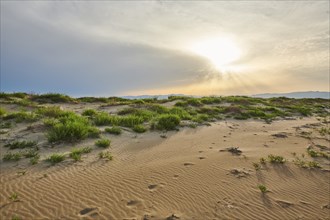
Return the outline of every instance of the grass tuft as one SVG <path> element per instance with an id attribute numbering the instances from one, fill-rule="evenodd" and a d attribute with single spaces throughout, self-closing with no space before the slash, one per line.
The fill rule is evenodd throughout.
<path id="1" fill-rule="evenodd" d="M 97 140 L 95 143 L 96 146 L 104 148 L 108 148 L 110 146 L 111 142 L 111 140 L 107 139 L 99 139 L 101 140 Z"/>
<path id="2" fill-rule="evenodd" d="M 123 132 L 122 131 L 120 127 L 117 127 L 116 126 L 109 128 L 105 128 L 105 132 L 112 134 L 119 135 Z"/>
<path id="3" fill-rule="evenodd" d="M 105 152 L 100 152 L 99 155 L 100 160 L 101 159 L 105 159 L 112 160 L 113 158 L 112 154 L 110 153 L 112 152 L 107 151 Z"/>
<path id="4" fill-rule="evenodd" d="M 46 160 L 52 164 L 52 165 L 56 164 L 65 160 L 65 155 L 63 154 L 59 154 L 55 153 L 51 155 L 46 159 Z"/>

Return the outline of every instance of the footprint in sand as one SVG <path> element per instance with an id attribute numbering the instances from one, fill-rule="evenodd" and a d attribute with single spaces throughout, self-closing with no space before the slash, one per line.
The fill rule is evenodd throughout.
<path id="1" fill-rule="evenodd" d="M 290 201 L 280 200 L 275 200 L 277 203 L 279 205 L 283 208 L 287 208 L 294 205 L 292 204 L 294 203 L 288 202 Z"/>
<path id="2" fill-rule="evenodd" d="M 129 200 L 126 205 L 131 208 L 137 208 L 139 209 L 143 207 L 143 201 L 139 200 Z"/>
<path id="3" fill-rule="evenodd" d="M 196 164 L 189 162 L 187 162 L 182 165 L 187 166 L 191 166 Z"/>
<path id="4" fill-rule="evenodd" d="M 202 153 L 205 152 L 201 150 L 197 152 Z"/>
<path id="5" fill-rule="evenodd" d="M 172 176 L 174 177 L 172 178 L 176 179 L 180 176 L 177 174 L 176 174 Z"/>
<path id="6" fill-rule="evenodd" d="M 201 160 L 206 159 L 206 157 L 197 157 Z"/>

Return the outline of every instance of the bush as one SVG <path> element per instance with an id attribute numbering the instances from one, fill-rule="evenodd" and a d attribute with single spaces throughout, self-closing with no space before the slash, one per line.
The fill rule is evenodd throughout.
<path id="1" fill-rule="evenodd" d="M 111 142 L 111 140 L 107 139 L 99 139 L 101 140 L 97 140 L 95 143 L 95 145 L 99 147 L 106 148 L 110 146 Z"/>
<path id="2" fill-rule="evenodd" d="M 70 116 L 61 117 L 58 122 L 55 123 L 48 133 L 47 136 L 49 142 L 55 142 L 66 141 L 71 142 L 78 141 L 84 139 L 90 135 L 90 134 L 95 135 L 96 129 L 91 126 L 86 118 L 73 114 L 68 115 Z"/>
<path id="3" fill-rule="evenodd" d="M 32 96 L 32 98 L 31 99 L 40 103 L 66 103 L 73 102 L 74 100 L 74 99 L 68 96 L 63 94 L 53 93 L 46 93 L 48 94 L 36 95 Z"/>
<path id="4" fill-rule="evenodd" d="M 276 156 L 271 154 L 267 156 L 269 157 L 268 158 L 269 162 L 274 163 L 285 163 L 285 161 L 284 157 L 280 156 Z"/>
<path id="5" fill-rule="evenodd" d="M 34 165 L 38 163 L 40 158 L 40 155 L 35 155 L 34 157 L 30 158 L 30 162 L 33 166 Z"/>
<path id="6" fill-rule="evenodd" d="M 99 154 L 99 158 L 103 159 L 106 158 L 104 159 L 112 160 L 113 158 L 112 154 L 108 151 L 104 152 L 100 152 Z"/>
<path id="7" fill-rule="evenodd" d="M 167 114 L 159 116 L 158 120 L 156 124 L 156 128 L 160 130 L 172 130 L 176 129 L 176 127 L 180 124 L 180 120 L 179 116 L 170 114 Z"/>
<path id="8" fill-rule="evenodd" d="M 70 114 L 70 112 L 64 111 L 59 107 L 57 106 L 52 106 L 50 107 L 45 107 L 39 108 L 36 112 L 36 113 L 47 117 L 56 118 L 66 115 Z"/>
<path id="9" fill-rule="evenodd" d="M 62 154 L 58 154 L 57 153 L 53 154 L 47 158 L 47 161 L 53 164 L 53 165 L 60 162 L 64 161 L 65 157 L 66 156 Z"/>
<path id="10" fill-rule="evenodd" d="M 132 128 L 133 130 L 134 131 L 138 133 L 143 133 L 147 131 L 147 129 L 142 125 L 136 125 Z"/>
<path id="11" fill-rule="evenodd" d="M 33 113 L 30 113 L 22 111 L 20 112 L 16 112 L 8 114 L 3 117 L 4 120 L 8 120 L 12 119 L 16 121 L 15 122 L 19 123 L 24 122 L 34 122 L 38 120 L 38 116 L 37 115 Z"/>
<path id="12" fill-rule="evenodd" d="M 71 150 L 70 155 L 69 153 L 70 158 L 74 159 L 76 161 L 80 161 L 81 159 L 81 155 L 84 154 L 89 153 L 93 150 L 92 149 L 91 147 L 86 147 L 82 148 L 76 148 Z"/>
<path id="13" fill-rule="evenodd" d="M 93 117 L 93 116 L 97 115 L 97 111 L 93 109 L 87 109 L 83 111 L 82 115 L 85 116 Z"/>
<path id="14" fill-rule="evenodd" d="M 22 154 L 21 152 L 13 153 L 9 152 L 7 153 L 3 156 L 3 160 L 6 161 L 11 161 L 11 160 L 13 161 L 17 161 L 21 159 L 22 158 Z"/>
<path id="15" fill-rule="evenodd" d="M 95 125 L 100 126 L 109 125 L 113 125 L 114 123 L 114 117 L 109 115 L 110 114 L 103 112 L 99 112 L 101 113 L 96 114 L 94 120 Z"/>
<path id="16" fill-rule="evenodd" d="M 122 133 L 122 129 L 121 131 L 120 127 L 112 127 L 110 128 L 105 128 L 105 132 L 112 134 L 119 135 Z"/>

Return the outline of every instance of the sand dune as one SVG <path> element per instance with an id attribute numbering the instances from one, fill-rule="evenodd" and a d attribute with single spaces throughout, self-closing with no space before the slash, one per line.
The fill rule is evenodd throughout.
<path id="1" fill-rule="evenodd" d="M 80 163 L 64 162 L 55 166 L 41 165 L 34 167 L 11 164 L 1 169 L 1 204 L 0 213 L 3 219 L 10 219 L 15 214 L 25 219 L 329 219 L 330 213 L 329 205 L 330 175 L 328 161 L 320 161 L 324 169 L 303 169 L 290 162 L 282 164 L 266 164 L 257 172 L 251 164 L 270 154 L 282 155 L 290 161 L 295 158 L 291 153 L 304 154 L 311 140 L 297 136 L 297 127 L 318 122 L 312 118 L 290 121 L 277 121 L 271 124 L 257 121 L 225 121 L 214 123 L 208 127 L 188 128 L 182 129 L 178 132 L 167 132 L 167 138 L 161 138 L 159 132 L 151 132 L 134 136 L 130 133 L 125 133 L 120 137 L 114 137 L 112 150 L 114 157 L 113 161 L 98 160 L 96 155 L 90 155 Z M 235 155 L 223 149 L 235 145 L 243 152 L 239 155 Z M 256 186 L 263 183 L 270 191 L 262 194 Z M 13 202 L 8 199 L 14 191 L 18 194 L 19 201 Z M 271 135 L 284 131 L 288 136 L 282 139 Z M 25 175 L 16 174 L 20 170 L 26 170 Z"/>

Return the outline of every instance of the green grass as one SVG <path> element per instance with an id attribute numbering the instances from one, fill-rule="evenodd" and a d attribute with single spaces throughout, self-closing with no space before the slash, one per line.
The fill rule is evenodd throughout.
<path id="1" fill-rule="evenodd" d="M 15 192 L 11 194 L 9 198 L 10 200 L 14 202 L 20 200 L 18 198 L 18 194 Z"/>
<path id="2" fill-rule="evenodd" d="M 38 163 L 40 159 L 40 155 L 35 155 L 34 157 L 30 158 L 30 162 L 33 166 L 34 165 Z"/>
<path id="3" fill-rule="evenodd" d="M 104 148 L 108 148 L 110 146 L 111 142 L 111 140 L 107 139 L 99 139 L 101 140 L 97 140 L 95 143 L 96 146 Z"/>
<path id="4" fill-rule="evenodd" d="M 132 129 L 133 131 L 139 133 L 143 133 L 147 131 L 147 129 L 142 125 L 135 125 Z"/>
<path id="5" fill-rule="evenodd" d="M 271 154 L 269 156 L 268 154 L 268 159 L 270 163 L 281 163 L 281 164 L 285 163 L 286 159 L 285 161 L 284 157 Z"/>
<path id="6" fill-rule="evenodd" d="M 120 135 L 122 132 L 121 128 L 119 127 L 114 126 L 114 127 L 109 128 L 105 128 L 105 132 L 116 135 Z"/>
<path id="7" fill-rule="evenodd" d="M 38 156 L 38 154 L 39 154 L 37 149 L 35 147 L 34 149 L 31 149 L 24 151 L 22 154 L 25 156 L 23 157 L 30 158 Z"/>
<path id="8" fill-rule="evenodd" d="M 21 218 L 19 217 L 20 216 L 14 215 L 11 220 L 21 220 Z"/>
<path id="9" fill-rule="evenodd" d="M 53 118 L 57 118 L 62 116 L 69 115 L 70 113 L 70 112 L 62 110 L 59 106 L 52 106 L 48 107 L 42 107 L 37 109 L 36 112 L 38 114 L 47 117 Z"/>
<path id="10" fill-rule="evenodd" d="M 4 108 L 0 108 L 0 117 L 1 117 L 7 114 L 7 112 Z"/>
<path id="11" fill-rule="evenodd" d="M 75 148 L 71 150 L 70 155 L 69 153 L 70 158 L 74 159 L 76 161 L 81 161 L 81 155 L 84 154 L 90 153 L 92 150 L 92 148 L 90 147 L 84 147 L 82 148 Z"/>
<path id="12" fill-rule="evenodd" d="M 3 119 L 6 120 L 13 120 L 17 123 L 28 122 L 34 122 L 38 120 L 39 118 L 37 114 L 23 111 L 19 112 L 16 112 L 10 113 L 4 116 Z"/>
<path id="13" fill-rule="evenodd" d="M 160 115 L 156 123 L 156 129 L 161 130 L 175 130 L 180 123 L 180 119 L 179 116 L 170 114 Z"/>
<path id="14" fill-rule="evenodd" d="M 74 98 L 72 98 L 66 95 L 57 93 L 46 93 L 48 94 L 34 95 L 31 98 L 32 101 L 35 101 L 41 103 L 70 103 L 74 101 Z"/>
<path id="15" fill-rule="evenodd" d="M 6 153 L 3 157 L 3 161 L 17 161 L 21 159 L 23 155 L 21 154 L 23 153 L 19 152 L 13 153 L 10 152 Z"/>
<path id="16" fill-rule="evenodd" d="M 266 193 L 268 191 L 266 186 L 261 184 L 259 185 L 258 186 L 259 190 L 263 193 Z"/>
<path id="17" fill-rule="evenodd" d="M 87 109 L 83 111 L 82 114 L 83 116 L 87 116 L 92 117 L 96 115 L 97 115 L 97 111 L 93 109 Z"/>
<path id="18" fill-rule="evenodd" d="M 261 169 L 261 165 L 259 163 L 253 162 L 253 165 L 256 171 L 260 170 Z"/>
<path id="19" fill-rule="evenodd" d="M 61 162 L 65 160 L 65 156 L 66 155 L 62 154 L 55 153 L 51 155 L 45 160 L 51 163 L 53 165 L 54 165 Z"/>
<path id="20" fill-rule="evenodd" d="M 112 152 L 107 151 L 105 152 L 100 152 L 99 154 L 99 158 L 102 159 L 112 160 L 113 158 L 112 154 L 110 153 Z"/>
<path id="21" fill-rule="evenodd" d="M 88 137 L 98 137 L 99 132 L 97 128 L 92 127 L 87 119 L 81 116 L 76 115 L 74 114 L 70 114 L 70 115 L 59 118 L 59 121 L 54 122 L 54 123 L 50 129 L 47 134 L 48 141 L 52 143 L 61 142 L 74 142 L 82 140 Z"/>
<path id="22" fill-rule="evenodd" d="M 18 149 L 31 148 L 36 147 L 37 143 L 36 141 L 15 141 L 4 145 L 4 147 L 8 147 L 10 149 Z"/>

